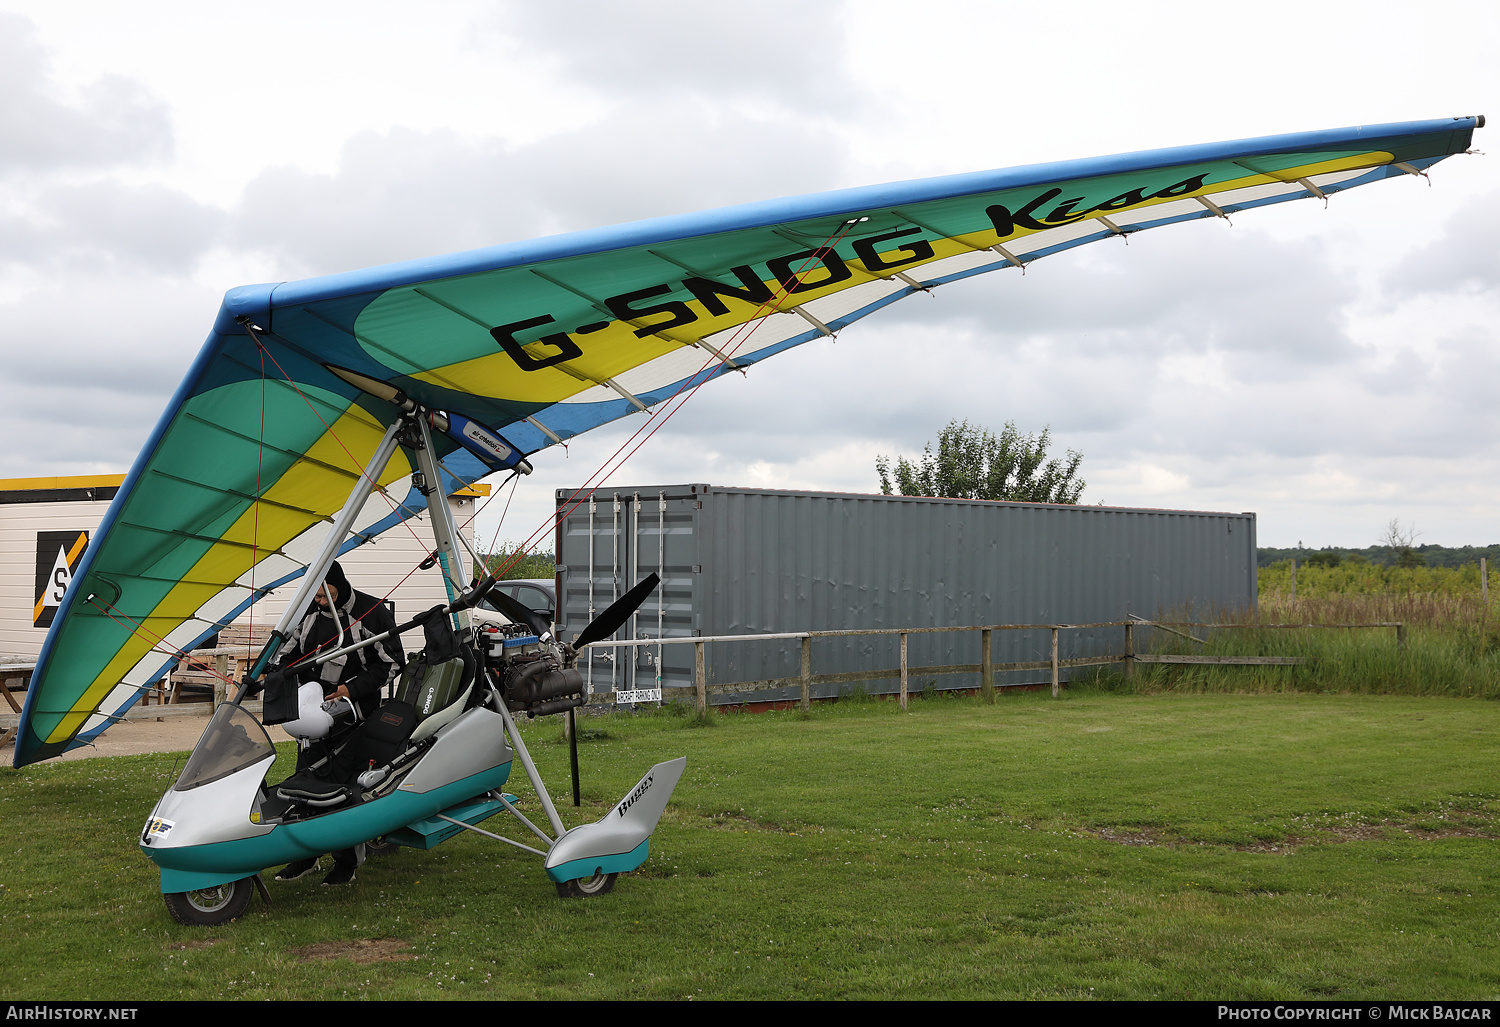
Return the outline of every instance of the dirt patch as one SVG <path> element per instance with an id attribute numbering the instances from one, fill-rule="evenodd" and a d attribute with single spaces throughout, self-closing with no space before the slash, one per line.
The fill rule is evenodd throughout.
<path id="1" fill-rule="evenodd" d="M 1470 826 L 1452 826 L 1434 830 L 1419 826 L 1412 826 L 1403 828 L 1407 834 L 1417 838 L 1428 839 L 1461 837 L 1496 838 L 1496 832 L 1492 829 L 1481 829 Z"/>
<path id="2" fill-rule="evenodd" d="M 347 959 L 356 963 L 369 963 L 410 960 L 416 957 L 405 940 L 388 939 L 355 939 L 346 941 L 321 943 L 292 950 L 288 954 L 305 963 L 322 960 Z"/>
<path id="3" fill-rule="evenodd" d="M 1377 840 L 1385 837 L 1392 829 L 1413 838 L 1428 840 L 1463 837 L 1494 838 L 1498 836 L 1492 813 L 1454 812 L 1421 817 L 1411 822 L 1384 821 L 1377 823 L 1342 824 L 1289 835 L 1282 839 L 1229 846 L 1235 851 L 1286 854 L 1308 845 Z M 1079 834 L 1128 846 L 1166 846 L 1181 847 L 1211 843 L 1194 842 L 1161 829 L 1134 829 L 1104 827 L 1081 829 Z"/>
<path id="4" fill-rule="evenodd" d="M 1083 829 L 1081 834 L 1127 846 L 1160 846 L 1177 847 L 1204 846 L 1212 844 L 1193 841 L 1160 829 L 1136 830 L 1105 827 L 1107 828 Z M 1290 837 L 1276 841 L 1264 841 L 1230 846 L 1234 851 L 1285 854 L 1310 841 L 1308 838 Z"/>
<path id="5" fill-rule="evenodd" d="M 1128 846 L 1150 846 L 1166 844 L 1181 844 L 1185 842 L 1181 838 L 1169 836 L 1166 832 L 1158 830 L 1132 829 L 1106 827 L 1093 829 L 1083 829 L 1082 834 Z"/>
<path id="6" fill-rule="evenodd" d="M 1343 825 L 1318 831 L 1311 840 L 1293 836 L 1295 841 L 1305 843 L 1315 839 L 1324 842 L 1341 843 L 1353 841 L 1366 841 L 1383 837 L 1387 824 L 1360 824 Z"/>
<path id="7" fill-rule="evenodd" d="M 754 830 L 772 833 L 785 833 L 789 834 L 812 833 L 805 830 L 801 831 L 768 821 L 759 821 L 742 814 L 718 813 L 704 813 L 699 816 L 708 822 L 707 827 L 725 830 Z"/>

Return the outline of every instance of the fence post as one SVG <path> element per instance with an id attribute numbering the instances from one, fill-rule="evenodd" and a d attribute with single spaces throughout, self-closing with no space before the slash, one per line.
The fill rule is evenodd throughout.
<path id="1" fill-rule="evenodd" d="M 1396 625 L 1396 633 L 1398 650 L 1402 650 L 1406 649 L 1407 643 L 1407 637 L 1406 626 L 1403 622 Z"/>
<path id="2" fill-rule="evenodd" d="M 1059 629 L 1056 625 L 1051 630 L 1051 673 L 1052 697 L 1056 698 L 1059 694 L 1059 661 L 1058 657 L 1059 647 L 1058 643 Z"/>
<path id="3" fill-rule="evenodd" d="M 811 635 L 805 635 L 800 639 L 801 647 L 800 673 L 801 681 L 801 698 L 800 707 L 803 712 L 810 712 L 811 672 Z"/>
<path id="4" fill-rule="evenodd" d="M 695 683 L 698 713 L 702 715 L 706 715 L 706 681 L 705 642 L 698 641 L 694 643 L 695 651 Z"/>
<path id="5" fill-rule="evenodd" d="M 983 700 L 987 703 L 993 703 L 995 697 L 993 677 L 994 671 L 992 653 L 992 633 L 990 629 L 983 629 L 982 635 L 981 674 L 982 674 L 981 693 Z"/>
<path id="6" fill-rule="evenodd" d="M 901 709 L 906 711 L 908 703 L 908 637 L 906 632 L 900 632 L 900 687 L 899 698 Z"/>
<path id="7" fill-rule="evenodd" d="M 1132 679 L 1135 662 L 1133 632 L 1133 623 L 1127 622 L 1125 626 L 1124 673 L 1127 680 Z"/>

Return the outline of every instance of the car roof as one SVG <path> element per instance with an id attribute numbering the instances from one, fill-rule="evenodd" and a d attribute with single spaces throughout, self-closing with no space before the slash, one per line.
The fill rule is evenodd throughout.
<path id="1" fill-rule="evenodd" d="M 549 594 L 553 594 L 555 587 L 555 579 L 503 579 L 497 582 L 497 586 L 516 585 L 531 585 L 542 589 Z"/>

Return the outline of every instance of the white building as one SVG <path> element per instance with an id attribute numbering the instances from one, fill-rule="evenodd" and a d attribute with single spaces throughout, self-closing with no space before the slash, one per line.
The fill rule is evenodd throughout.
<path id="1" fill-rule="evenodd" d="M 85 546 L 96 530 L 125 476 L 119 474 L 47 478 L 0 479 L 0 659 L 34 661 L 39 653 L 58 601 Z M 398 622 L 448 599 L 438 567 L 417 569 L 434 546 L 427 513 L 418 516 L 380 536 L 339 559 L 355 589 L 392 601 Z M 239 616 L 235 625 L 273 626 L 292 597 L 297 581 L 274 591 Z M 479 484 L 456 493 L 448 500 L 465 543 L 472 549 L 475 499 L 489 494 L 489 485 Z M 421 631 L 403 637 L 409 652 L 421 646 Z"/>

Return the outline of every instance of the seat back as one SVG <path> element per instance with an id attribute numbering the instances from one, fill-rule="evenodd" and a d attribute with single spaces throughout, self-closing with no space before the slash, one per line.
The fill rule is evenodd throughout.
<path id="1" fill-rule="evenodd" d="M 411 741 L 418 741 L 430 735 L 462 713 L 474 684 L 477 662 L 471 650 L 466 646 L 461 648 L 459 657 L 428 665 L 420 655 L 409 663 L 403 673 L 401 696 L 414 708 L 417 726 L 411 737 Z"/>
<path id="2" fill-rule="evenodd" d="M 391 700 L 383 705 L 362 724 L 340 755 L 350 765 L 350 774 L 357 774 L 367 769 L 387 765 L 404 749 L 417 723 L 416 712 L 410 704 L 401 700 Z"/>

